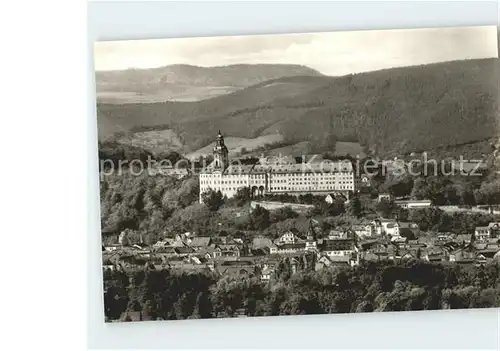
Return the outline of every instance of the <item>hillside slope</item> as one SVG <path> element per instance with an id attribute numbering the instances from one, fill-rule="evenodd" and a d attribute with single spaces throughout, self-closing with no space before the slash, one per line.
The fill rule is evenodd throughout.
<path id="1" fill-rule="evenodd" d="M 257 84 L 230 94 L 198 102 L 176 102 L 124 105 L 98 104 L 99 111 L 108 119 L 124 130 L 138 125 L 149 126 L 164 124 L 171 125 L 189 150 L 195 150 L 210 143 L 219 128 L 227 135 L 245 138 L 254 138 L 264 134 L 279 133 L 289 142 L 310 141 L 316 150 L 326 150 L 339 140 L 358 141 L 378 155 L 385 156 L 418 150 L 425 150 L 487 139 L 499 135 L 498 104 L 498 79 L 499 73 L 498 58 L 449 62 L 420 66 L 397 68 L 340 77 L 286 77 Z"/>

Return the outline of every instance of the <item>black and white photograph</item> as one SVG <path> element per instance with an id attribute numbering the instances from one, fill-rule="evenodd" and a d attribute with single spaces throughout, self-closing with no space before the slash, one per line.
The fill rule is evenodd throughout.
<path id="1" fill-rule="evenodd" d="M 475 26 L 233 36 L 104 41 L 94 43 L 99 178 L 104 308 L 105 322 L 120 322 L 376 312 L 489 308 L 500 307 L 500 142 L 498 30 L 497 26 Z"/>

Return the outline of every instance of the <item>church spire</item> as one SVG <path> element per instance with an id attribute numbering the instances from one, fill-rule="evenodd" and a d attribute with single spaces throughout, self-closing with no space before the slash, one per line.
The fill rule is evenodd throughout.
<path id="1" fill-rule="evenodd" d="M 224 143 L 224 139 L 222 134 L 220 130 L 219 129 L 213 152 L 214 158 L 214 165 L 216 169 L 224 170 L 228 167 L 229 163 L 228 150 Z"/>
<path id="2" fill-rule="evenodd" d="M 310 240 L 314 240 L 316 239 L 316 235 L 312 219 L 310 219 L 309 222 L 309 226 L 307 235 L 307 239 Z"/>

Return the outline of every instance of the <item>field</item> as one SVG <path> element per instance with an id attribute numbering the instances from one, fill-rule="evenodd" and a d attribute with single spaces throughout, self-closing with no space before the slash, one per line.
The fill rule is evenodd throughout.
<path id="1" fill-rule="evenodd" d="M 239 87 L 228 86 L 183 86 L 177 89 L 165 89 L 149 93 L 118 91 L 101 91 L 97 93 L 97 99 L 99 103 L 119 104 L 138 103 L 155 103 L 168 101 L 189 102 L 199 101 L 234 92 L 242 88 Z"/>
<path id="2" fill-rule="evenodd" d="M 247 138 L 233 137 L 229 136 L 224 138 L 226 146 L 228 147 L 230 157 L 238 155 L 245 153 L 241 151 L 251 151 L 265 144 L 270 144 L 277 143 L 283 141 L 283 136 L 279 134 L 272 134 L 260 136 L 256 138 Z M 191 153 L 187 154 L 187 158 L 195 158 L 205 154 L 211 155 L 214 144 L 212 143 Z"/>

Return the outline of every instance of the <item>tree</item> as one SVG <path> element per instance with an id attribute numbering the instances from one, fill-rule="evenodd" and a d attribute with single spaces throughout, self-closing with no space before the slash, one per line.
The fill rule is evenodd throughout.
<path id="1" fill-rule="evenodd" d="M 387 218 L 391 218 L 394 212 L 397 208 L 397 206 L 394 202 L 393 200 L 382 199 L 377 205 L 376 208 L 377 212 L 383 217 Z"/>
<path id="2" fill-rule="evenodd" d="M 202 194 L 202 200 L 209 210 L 214 212 L 218 210 L 223 204 L 224 203 L 223 196 L 220 190 L 219 191 L 215 191 L 211 189 L 209 189 L 209 190 L 203 193 Z"/>
<path id="3" fill-rule="evenodd" d="M 280 208 L 273 213 L 272 220 L 274 222 L 280 222 L 290 218 L 296 218 L 300 215 L 298 213 L 291 209 L 291 207 L 287 206 L 288 207 Z"/>
<path id="4" fill-rule="evenodd" d="M 253 227 L 258 230 L 262 230 L 268 227 L 270 223 L 270 216 L 269 211 L 262 207 L 258 205 L 257 205 L 255 209 L 252 212 L 250 217 Z"/>
<path id="5" fill-rule="evenodd" d="M 238 206 L 242 206 L 249 201 L 250 201 L 251 195 L 251 191 L 249 187 L 238 188 L 236 195 L 235 194 L 234 198 Z"/>
<path id="6" fill-rule="evenodd" d="M 359 217 L 361 214 L 362 209 L 360 199 L 356 196 L 349 201 L 348 212 L 348 214 L 352 216 Z"/>

